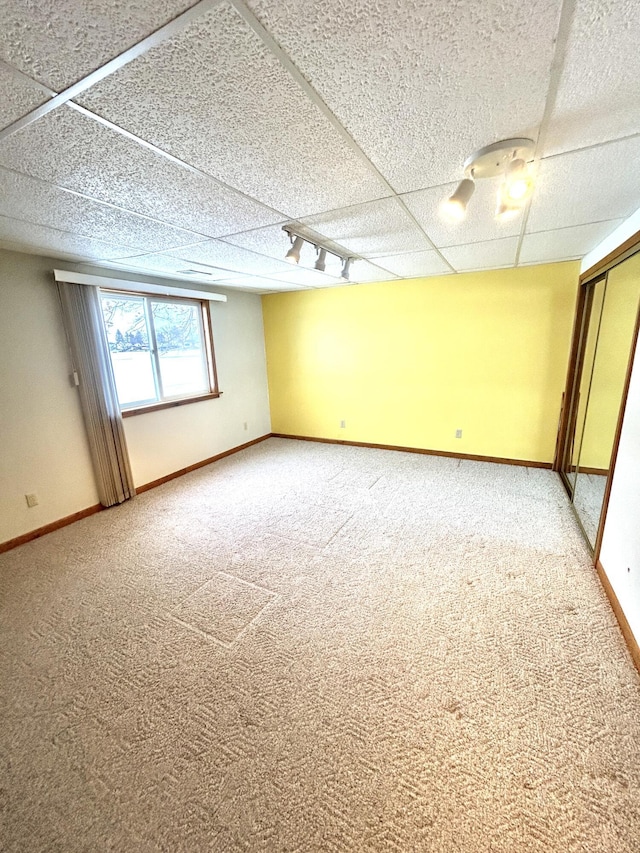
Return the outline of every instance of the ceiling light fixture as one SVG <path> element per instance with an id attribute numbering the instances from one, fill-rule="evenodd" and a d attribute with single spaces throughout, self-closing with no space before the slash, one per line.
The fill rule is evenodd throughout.
<path id="1" fill-rule="evenodd" d="M 300 260 L 300 253 L 305 241 L 302 238 L 291 233 L 289 235 L 291 239 L 292 246 L 286 254 L 285 260 L 293 264 L 298 264 Z"/>
<path id="2" fill-rule="evenodd" d="M 511 138 L 494 143 L 475 151 L 464 163 L 464 178 L 450 197 L 443 202 L 441 209 L 443 216 L 458 221 L 464 219 L 468 204 L 473 194 L 476 180 L 503 175 L 503 179 L 498 195 L 498 202 L 496 215 L 499 220 L 508 219 L 518 213 L 533 190 L 533 179 L 527 164 L 533 158 L 534 146 L 533 140 L 525 138 Z"/>
<path id="3" fill-rule="evenodd" d="M 318 272 L 324 272 L 326 267 L 326 261 L 327 253 L 339 259 L 342 263 L 341 277 L 348 281 L 349 279 L 349 272 L 351 263 L 356 259 L 332 248 L 324 245 L 311 238 L 302 236 L 293 230 L 291 226 L 283 226 L 282 228 L 288 235 L 291 241 L 292 246 L 286 254 L 285 259 L 290 262 L 295 264 L 299 263 L 301 250 L 304 243 L 308 243 L 313 246 L 318 254 L 314 267 Z"/>
<path id="4" fill-rule="evenodd" d="M 327 250 L 323 248 L 316 247 L 318 253 L 318 257 L 315 264 L 315 269 L 324 273 L 326 265 L 326 258 Z"/>
<path id="5" fill-rule="evenodd" d="M 460 221 L 465 218 L 468 203 L 472 196 L 475 189 L 475 181 L 471 178 L 464 178 L 458 185 L 455 191 L 449 198 L 445 200 L 442 206 L 442 211 L 445 216 L 456 221 Z"/>
<path id="6" fill-rule="evenodd" d="M 508 199 L 506 199 L 500 195 L 499 197 L 495 215 L 497 220 L 501 222 L 505 222 L 515 218 L 521 209 L 520 205 L 513 202 Z"/>
<path id="7" fill-rule="evenodd" d="M 525 161 L 519 158 L 512 161 L 508 165 L 504 181 L 504 194 L 512 201 L 520 202 L 527 198 L 531 193 L 533 188 L 533 180 L 526 165 Z"/>

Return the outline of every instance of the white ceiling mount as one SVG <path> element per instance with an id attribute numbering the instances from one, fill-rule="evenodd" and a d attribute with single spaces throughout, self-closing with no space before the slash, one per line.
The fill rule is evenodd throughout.
<path id="1" fill-rule="evenodd" d="M 509 138 L 478 149 L 467 158 L 464 164 L 464 173 L 466 177 L 476 179 L 489 178 L 504 174 L 510 162 L 522 159 L 525 163 L 533 159 L 535 147 L 534 141 L 527 138 Z"/>

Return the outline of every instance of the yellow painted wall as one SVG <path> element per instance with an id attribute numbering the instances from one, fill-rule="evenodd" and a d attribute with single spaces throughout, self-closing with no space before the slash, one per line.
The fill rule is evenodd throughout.
<path id="1" fill-rule="evenodd" d="M 560 264 L 269 295 L 262 298 L 273 432 L 546 462 L 553 460 L 561 396 L 564 389 L 580 264 L 568 261 Z M 464 430 L 462 439 L 455 439 L 456 428 Z"/>

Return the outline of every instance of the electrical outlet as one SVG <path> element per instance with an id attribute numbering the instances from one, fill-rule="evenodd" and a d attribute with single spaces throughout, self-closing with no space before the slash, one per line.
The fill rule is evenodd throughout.
<path id="1" fill-rule="evenodd" d="M 34 493 L 24 495 L 29 508 L 33 508 L 39 504 L 38 496 Z"/>
<path id="2" fill-rule="evenodd" d="M 244 427 L 245 432 L 248 428 L 248 423 L 245 421 L 243 425 Z"/>
<path id="3" fill-rule="evenodd" d="M 346 420 L 341 420 L 340 423 L 340 428 L 344 429 L 345 427 L 346 429 Z"/>
<path id="4" fill-rule="evenodd" d="M 462 429 L 457 429 L 455 435 L 456 439 L 461 439 L 462 437 Z"/>

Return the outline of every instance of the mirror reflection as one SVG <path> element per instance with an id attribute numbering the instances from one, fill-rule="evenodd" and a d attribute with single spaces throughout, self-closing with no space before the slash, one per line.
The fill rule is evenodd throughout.
<path id="1" fill-rule="evenodd" d="M 614 446 L 616 431 L 623 395 L 640 296 L 640 253 L 608 271 L 606 278 L 589 285 L 590 290 L 585 303 L 585 316 L 582 326 L 581 364 L 576 373 L 577 387 L 574 391 L 573 406 L 575 413 L 565 465 L 565 474 L 571 488 L 574 506 L 590 544 L 595 546 Z"/>

